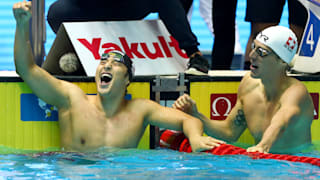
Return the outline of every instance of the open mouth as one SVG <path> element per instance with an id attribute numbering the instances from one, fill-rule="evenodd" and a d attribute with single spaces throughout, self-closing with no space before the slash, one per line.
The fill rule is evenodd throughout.
<path id="1" fill-rule="evenodd" d="M 251 69 L 258 69 L 260 67 L 256 65 L 254 65 L 256 64 L 251 64 Z"/>
<path id="2" fill-rule="evenodd" d="M 250 70 L 254 70 L 259 68 L 259 67 L 256 63 L 255 65 L 255 61 L 251 60 L 250 61 L 251 65 L 250 66 Z"/>
<path id="3" fill-rule="evenodd" d="M 107 85 L 112 79 L 112 74 L 108 73 L 103 73 L 101 76 L 101 80 L 100 78 L 101 82 L 101 85 Z"/>

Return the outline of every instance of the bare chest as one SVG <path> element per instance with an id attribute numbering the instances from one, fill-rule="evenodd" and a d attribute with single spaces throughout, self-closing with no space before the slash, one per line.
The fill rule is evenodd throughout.
<path id="1" fill-rule="evenodd" d="M 142 134 L 144 130 L 143 122 L 143 118 L 137 114 L 133 112 L 120 113 L 111 118 L 106 118 L 104 113 L 100 112 L 94 107 L 90 105 L 84 105 L 80 106 L 75 106 L 71 109 L 65 112 L 61 112 L 60 119 L 61 139 L 62 145 L 68 149 L 81 150 L 87 150 L 94 149 L 105 146 L 116 147 L 136 147 Z"/>
<path id="2" fill-rule="evenodd" d="M 276 114 L 280 107 L 280 103 L 272 103 L 265 101 L 265 99 L 257 95 L 250 98 L 247 98 L 243 99 L 243 109 L 245 116 L 247 124 L 247 126 L 249 130 L 256 140 L 261 138 L 263 133 L 270 124 L 272 117 Z"/>

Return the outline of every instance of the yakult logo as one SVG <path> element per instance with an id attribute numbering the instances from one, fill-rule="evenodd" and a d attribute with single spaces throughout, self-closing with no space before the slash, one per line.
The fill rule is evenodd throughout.
<path id="1" fill-rule="evenodd" d="M 314 107 L 314 119 L 316 120 L 320 117 L 318 116 L 319 110 L 319 93 L 310 93 L 311 96 L 313 101 Z"/>
<path id="2" fill-rule="evenodd" d="M 147 58 L 151 59 L 162 58 L 166 57 L 171 59 L 173 56 L 171 50 L 170 52 L 170 47 L 173 47 L 180 56 L 184 58 L 188 58 L 186 54 L 180 49 L 177 41 L 170 35 L 170 42 L 166 42 L 165 38 L 162 36 L 158 36 L 158 42 L 152 42 L 152 47 L 148 47 L 146 42 L 138 42 L 128 43 L 125 37 L 118 37 L 120 44 L 121 45 L 117 44 L 108 42 L 101 45 L 102 38 L 94 38 L 91 40 L 80 38 L 76 39 L 89 50 L 92 54 L 96 60 L 100 60 L 100 48 L 104 49 L 103 53 L 107 53 L 113 50 L 116 50 L 124 52 L 132 59 L 137 58 L 143 59 Z"/>
<path id="3" fill-rule="evenodd" d="M 210 115 L 212 120 L 223 120 L 227 117 L 231 110 L 234 106 L 236 104 L 237 96 L 236 94 L 211 94 L 211 106 Z"/>

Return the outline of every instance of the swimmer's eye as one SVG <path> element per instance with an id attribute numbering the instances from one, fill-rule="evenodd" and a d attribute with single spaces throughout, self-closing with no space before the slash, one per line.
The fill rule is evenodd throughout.
<path id="1" fill-rule="evenodd" d="M 252 43 L 251 46 L 252 50 L 256 50 L 255 51 L 260 57 L 264 57 L 267 56 L 272 53 L 272 52 L 265 49 L 261 47 L 256 47 L 255 43 Z"/>
<path id="2" fill-rule="evenodd" d="M 104 66 L 105 65 L 109 62 L 113 65 L 116 66 L 125 66 L 121 61 L 117 61 L 116 59 L 111 60 L 107 59 L 106 60 L 102 60 L 100 61 L 100 65 Z"/>
<path id="3" fill-rule="evenodd" d="M 101 60 L 100 63 L 100 65 L 102 65 L 106 64 L 106 60 Z"/>
<path id="4" fill-rule="evenodd" d="M 111 63 L 118 65 L 123 63 L 122 62 L 117 60 L 118 59 L 114 59 L 115 60 Z"/>

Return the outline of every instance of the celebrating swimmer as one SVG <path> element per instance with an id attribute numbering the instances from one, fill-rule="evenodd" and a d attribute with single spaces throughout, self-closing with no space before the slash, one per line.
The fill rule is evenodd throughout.
<path id="1" fill-rule="evenodd" d="M 311 134 L 310 129 L 313 118 L 313 105 L 312 100 L 305 85 L 296 79 L 288 76 L 286 73 L 296 52 L 298 44 L 296 36 L 290 29 L 280 26 L 274 26 L 266 29 L 259 33 L 252 44 L 252 50 L 250 54 L 251 66 L 251 71 L 244 76 L 238 88 L 237 101 L 226 120 L 222 121 L 211 120 L 199 112 L 198 112 L 195 101 L 186 94 L 178 98 L 173 107 L 184 111 L 195 117 L 201 119 L 204 123 L 205 132 L 214 137 L 228 141 L 236 141 L 247 127 L 255 139 L 256 145 L 247 149 L 248 152 L 294 152 L 299 151 L 303 144 L 311 144 Z"/>
<path id="2" fill-rule="evenodd" d="M 190 140 L 193 151 L 200 151 L 210 149 L 224 142 L 210 137 L 203 136 L 203 126 L 200 120 L 173 108 L 164 107 L 150 100 L 144 99 L 136 99 L 128 101 L 124 99 L 125 93 L 134 73 L 134 70 L 131 59 L 124 53 L 117 51 L 113 51 L 102 55 L 100 63 L 97 68 L 95 77 L 97 89 L 97 95 L 87 95 L 77 86 L 71 83 L 57 79 L 35 64 L 29 40 L 29 22 L 31 15 L 31 2 L 24 1 L 14 4 L 13 11 L 16 21 L 16 28 L 14 52 L 14 58 L 17 72 L 37 96 L 46 102 L 57 107 L 59 111 L 59 120 L 61 143 L 62 147 L 67 150 L 75 150 L 80 151 L 89 150 L 105 146 L 125 148 L 136 148 L 146 128 L 149 124 L 165 128 L 177 130 L 183 130 Z"/>

